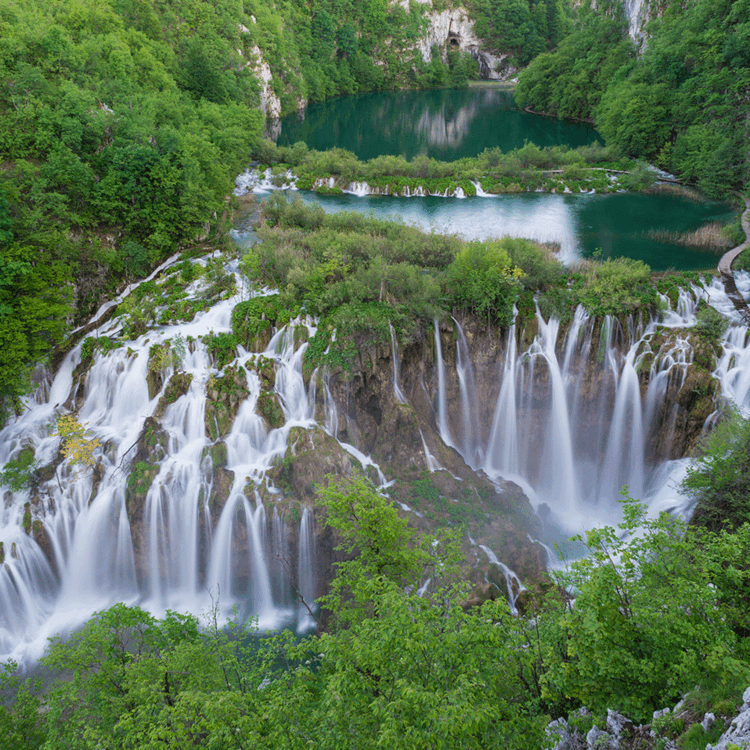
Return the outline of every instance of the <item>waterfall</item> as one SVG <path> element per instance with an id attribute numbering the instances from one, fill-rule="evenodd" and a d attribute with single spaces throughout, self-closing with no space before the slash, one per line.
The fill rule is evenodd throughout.
<path id="1" fill-rule="evenodd" d="M 315 549 L 313 527 L 313 515 L 309 507 L 304 507 L 300 523 L 298 551 L 298 586 L 299 594 L 307 605 L 300 603 L 298 609 L 298 632 L 303 632 L 315 626 L 307 607 L 313 608 L 316 596 L 315 585 Z"/>
<path id="2" fill-rule="evenodd" d="M 458 332 L 457 347 L 457 372 L 462 405 L 463 418 L 462 422 L 463 430 L 463 454 L 468 464 L 474 468 L 481 464 L 482 452 L 479 442 L 478 433 L 479 420 L 476 405 L 476 391 L 473 368 L 468 345 L 462 328 L 459 322 L 453 317 Z"/>
<path id="3" fill-rule="evenodd" d="M 389 320 L 390 335 L 391 337 L 391 346 L 393 366 L 393 374 L 394 394 L 398 402 L 404 404 L 408 402 L 400 387 L 400 361 L 398 344 L 394 328 Z"/>
<path id="4" fill-rule="evenodd" d="M 301 319 L 275 332 L 262 356 L 239 347 L 234 370 L 246 374 L 247 386 L 227 434 L 216 442 L 206 436 L 206 411 L 213 380 L 222 374 L 213 367 L 203 335 L 231 330 L 231 312 L 238 298 L 222 300 L 191 322 L 157 328 L 106 353 L 97 350 L 87 371 L 74 379 L 72 374 L 81 361 L 80 346 L 71 349 L 51 382 L 42 375 L 37 393 L 27 400 L 27 410 L 0 432 L 0 466 L 26 446 L 32 447 L 39 465 L 51 465 L 57 458 L 60 441 L 54 430 L 55 417 L 73 407 L 72 392 L 80 399 L 76 417 L 99 442 L 96 473 L 71 466 L 65 459 L 31 497 L 29 490 L 16 491 L 0 512 L 0 539 L 5 564 L 0 567 L 0 654 L 23 660 L 39 657 L 49 636 L 79 627 L 90 615 L 119 601 L 136 603 L 160 616 L 168 609 L 204 613 L 218 605 L 220 617 L 230 616 L 234 606 L 267 629 L 298 617 L 291 603 L 289 556 L 298 555 L 307 595 L 314 596 L 315 544 L 310 511 L 304 512 L 300 540 L 304 550 L 292 549 L 287 522 L 259 491 L 266 473 L 287 450 L 289 431 L 294 427 L 314 427 L 315 379 L 306 387 L 301 369 L 306 344 L 295 346 L 294 325 L 306 325 Z M 149 396 L 149 349 L 179 334 L 191 342 L 179 369 L 191 380 L 184 395 L 161 404 L 167 382 L 175 369 L 171 364 L 154 375 L 163 383 L 159 392 Z M 256 409 L 262 388 L 256 368 L 271 362 L 273 373 L 271 388 L 283 414 L 283 426 L 270 429 Z M 41 518 L 42 537 L 24 529 L 25 503 L 33 504 L 33 518 Z M 122 331 L 117 317 L 101 325 L 96 334 L 111 337 Z M 140 481 L 145 482 L 139 501 L 132 497 Z M 217 468 L 214 456 L 225 456 Z"/>
<path id="5" fill-rule="evenodd" d="M 158 615 L 169 609 L 199 613 L 218 606 L 222 618 L 235 607 L 267 628 L 290 622 L 305 630 L 311 623 L 292 595 L 293 582 L 308 602 L 317 595 L 314 517 L 307 507 L 298 519 L 266 476 L 287 454 L 291 429 L 323 428 L 382 489 L 390 485 L 383 469 L 358 447 L 339 440 L 338 424 L 345 419 L 349 436 L 362 434 L 348 405 L 354 390 L 336 405 L 325 368 L 305 382 L 302 365 L 307 344 L 295 344 L 295 325 L 314 326 L 301 318 L 273 332 L 264 353 L 247 352 L 239 345 L 233 367 L 242 391 L 220 402 L 217 383 L 222 380 L 204 336 L 230 331 L 235 298 L 222 300 L 187 323 L 161 326 L 108 352 L 96 351 L 87 370 L 81 367 L 81 347 L 72 347 L 53 378 L 39 372 L 37 392 L 26 400 L 26 411 L 0 431 L 0 467 L 29 447 L 51 476 L 32 490 L 5 491 L 0 517 L 3 564 L 0 568 L 0 655 L 22 660 L 39 656 L 49 635 L 69 633 L 94 613 L 120 601 L 137 604 Z M 537 312 L 535 325 L 523 331 L 518 321 L 500 334 L 495 362 L 477 364 L 477 344 L 456 320 L 456 348 L 443 353 L 438 320 L 433 323 L 436 379 L 422 403 L 433 403 L 438 436 L 472 467 L 479 467 L 493 480 L 518 482 L 535 505 L 548 505 L 551 525 L 570 532 L 617 519 L 619 489 L 625 483 L 654 509 L 685 510 L 668 485 L 668 471 L 684 471 L 684 462 L 667 462 L 679 431 L 674 396 L 685 383 L 693 354 L 684 330 L 696 323 L 697 292 L 681 291 L 675 305 L 651 321 L 594 319 L 579 307 L 567 328 Z M 750 339 L 744 326 L 730 325 L 715 372 L 723 394 L 746 410 L 750 407 Z M 60 438 L 55 433 L 56 416 L 76 411 L 76 416 L 98 443 L 95 472 L 58 461 Z M 163 367 L 159 392 L 153 390 L 154 373 L 149 371 L 149 349 L 179 335 L 191 342 L 180 367 Z M 383 390 L 403 404 L 420 385 L 402 382 L 398 341 L 391 327 L 392 387 L 386 371 Z M 431 472 L 442 468 L 427 446 L 439 443 L 433 423 L 415 407 L 426 464 Z M 700 293 L 735 323 L 733 308 L 720 286 L 713 284 Z M 231 412 L 219 437 L 209 438 L 206 423 L 220 405 Z M 167 379 L 176 369 L 189 380 L 179 398 L 166 399 Z M 271 425 L 258 406 L 271 394 L 283 417 Z M 122 331 L 117 317 L 101 325 L 97 335 L 113 337 Z M 28 526 L 26 504 L 41 525 Z M 650 448 L 658 435 L 663 450 L 658 454 Z M 748 288 L 750 280 L 738 273 L 738 286 Z M 316 383 L 322 412 L 316 422 Z"/>
<path id="6" fill-rule="evenodd" d="M 453 446 L 453 444 L 448 423 L 446 388 L 445 375 L 445 367 L 442 354 L 442 347 L 440 337 L 438 320 L 434 319 L 435 348 L 435 353 L 438 378 L 438 390 L 437 399 L 438 403 L 437 414 L 437 422 L 440 435 L 444 442 L 449 446 Z"/>
<path id="7" fill-rule="evenodd" d="M 486 555 L 491 565 L 496 566 L 502 573 L 504 577 L 506 586 L 505 594 L 512 614 L 517 615 L 518 611 L 516 605 L 517 599 L 521 592 L 526 590 L 516 573 L 499 560 L 493 551 L 485 545 L 479 545 Z"/>
<path id="8" fill-rule="evenodd" d="M 420 435 L 427 465 L 428 469 L 431 473 L 443 468 L 435 458 L 429 449 L 426 443 L 422 430 L 420 428 Z"/>
<path id="9" fill-rule="evenodd" d="M 515 322 L 508 330 L 507 335 L 505 359 L 501 376 L 501 386 L 494 413 L 484 469 L 489 474 L 494 469 L 500 474 L 511 477 L 518 476 L 520 472 L 518 444 L 516 401 L 516 327 Z"/>

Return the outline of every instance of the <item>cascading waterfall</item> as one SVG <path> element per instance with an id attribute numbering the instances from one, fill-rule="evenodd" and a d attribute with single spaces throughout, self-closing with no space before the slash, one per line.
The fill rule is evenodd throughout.
<path id="1" fill-rule="evenodd" d="M 608 317 L 601 321 L 596 350 L 593 345 L 597 322 L 580 307 L 575 313 L 564 341 L 559 341 L 559 324 L 554 320 L 546 321 L 537 310 L 538 333 L 526 350 L 519 355 L 517 330 L 513 324 L 504 338 L 504 355 L 499 372 L 500 383 L 496 403 L 488 422 L 482 467 L 491 478 L 517 481 L 536 505 L 546 504 L 555 515 L 557 525 L 574 532 L 595 523 L 616 521 L 619 490 L 627 484 L 631 495 L 648 501 L 652 497 L 655 508 L 687 509 L 685 502 L 675 498 L 675 489 L 665 490 L 669 471 L 663 460 L 670 458 L 670 447 L 676 430 L 677 406 L 667 400 L 682 389 L 692 357 L 691 345 L 680 331 L 657 340 L 656 332 L 688 328 L 696 323 L 695 312 L 700 291 L 692 292 L 681 290 L 675 310 L 668 309 L 646 325 L 632 317 L 623 328 L 617 319 Z M 720 380 L 724 395 L 742 406 L 750 400 L 750 341 L 743 326 L 731 326 L 725 338 L 724 351 L 714 374 Z M 455 434 L 480 404 L 468 404 L 460 342 L 456 363 L 458 392 L 448 423 L 441 421 L 442 392 L 438 399 L 438 423 L 441 434 Z M 709 288 L 710 302 L 733 319 L 720 291 L 713 285 Z M 465 442 L 455 446 L 470 465 L 477 454 Z M 657 434 L 663 447 L 662 455 L 651 455 L 648 449 Z M 439 392 L 446 386 L 437 360 Z M 643 388 L 638 374 L 646 367 L 647 385 Z M 683 462 L 672 462 L 677 473 L 685 471 Z M 459 343 L 464 335 L 460 324 L 456 321 Z M 661 341 L 652 352 L 652 341 Z M 594 368 L 584 376 L 587 366 Z"/>
<path id="2" fill-rule="evenodd" d="M 336 440 L 339 418 L 327 371 L 315 374 L 306 386 L 301 369 L 306 344 L 296 345 L 293 324 L 274 332 L 262 355 L 238 347 L 234 368 L 247 373 L 246 392 L 222 441 L 226 461 L 216 468 L 212 452 L 219 442 L 206 437 L 206 416 L 216 372 L 202 335 L 229 330 L 235 298 L 222 300 L 187 324 L 158 327 L 118 350 L 96 352 L 84 380 L 74 373 L 81 360 L 80 346 L 72 349 L 51 381 L 42 376 L 25 412 L 0 432 L 0 465 L 29 445 L 42 467 L 55 462 L 60 442 L 53 429 L 56 415 L 77 408 L 79 418 L 99 441 L 96 472 L 81 472 L 64 460 L 36 491 L 7 492 L 0 516 L 3 565 L 0 569 L 0 653 L 22 659 L 40 655 L 48 636 L 77 627 L 94 612 L 119 601 L 137 603 L 159 615 L 170 609 L 200 613 L 216 605 L 223 616 L 235 605 L 266 628 L 291 621 L 304 630 L 312 620 L 295 599 L 295 587 L 308 603 L 314 601 L 316 560 L 314 518 L 308 507 L 293 524 L 292 515 L 274 504 L 275 487 L 264 484 L 266 472 L 287 453 L 290 429 L 321 427 Z M 444 360 L 438 320 L 434 322 L 436 391 L 430 394 L 441 439 L 495 480 L 516 480 L 536 505 L 547 504 L 558 526 L 574 531 L 615 517 L 617 495 L 623 483 L 655 508 L 680 508 L 680 502 L 665 497 L 668 464 L 649 455 L 647 447 L 657 429 L 667 445 L 676 431 L 676 408 L 668 398 L 684 385 L 693 350 L 680 330 L 696 324 L 697 293 L 680 292 L 676 307 L 645 325 L 634 319 L 623 327 L 615 318 L 594 319 L 578 308 L 563 340 L 558 322 L 538 316 L 534 340 L 523 345 L 515 323 L 503 332 L 494 403 L 483 403 L 469 341 L 457 320 L 455 366 Z M 192 378 L 186 392 L 154 416 L 165 388 L 152 397 L 148 391 L 149 349 L 179 335 L 191 341 L 180 370 Z M 742 326 L 731 326 L 715 374 L 725 395 L 745 409 L 750 401 L 750 339 Z M 149 466 L 136 456 L 139 437 L 154 424 L 155 465 L 139 509 L 129 507 L 132 486 Z M 283 413 L 282 426 L 270 427 L 257 409 L 263 386 L 257 371 L 261 361 L 273 363 L 273 392 Z M 338 441 L 384 489 L 390 484 L 380 467 L 355 446 Z M 408 403 L 401 382 L 398 343 L 392 328 L 393 394 L 398 402 Z M 717 284 L 703 292 L 712 304 L 734 321 L 732 305 Z M 48 547 L 28 528 L 26 502 L 43 521 Z M 428 470 L 441 470 L 420 428 Z M 116 319 L 99 327 L 98 336 L 116 335 L 122 324 Z M 322 413 L 316 422 L 315 385 L 321 388 Z M 159 372 L 164 384 L 174 372 L 172 364 Z M 358 435 L 347 409 L 347 432 Z M 314 331 L 312 320 L 293 321 Z M 750 282 L 738 274 L 739 287 Z"/>
<path id="3" fill-rule="evenodd" d="M 459 381 L 463 416 L 462 425 L 463 447 L 463 454 L 468 464 L 474 468 L 481 462 L 481 451 L 478 438 L 478 430 L 479 420 L 476 405 L 476 390 L 472 363 L 467 342 L 462 328 L 454 318 L 458 330 L 457 351 L 457 364 L 456 368 Z"/>
<path id="4" fill-rule="evenodd" d="M 248 491 L 286 450 L 290 428 L 313 426 L 315 378 L 307 389 L 301 372 L 305 344 L 296 347 L 291 324 L 275 333 L 262 357 L 275 363 L 274 390 L 284 414 L 284 425 L 270 430 L 255 410 L 261 386 L 253 365 L 258 356 L 238 347 L 237 366 L 248 369 L 246 396 L 223 442 L 226 452 L 226 475 L 219 476 L 211 461 L 212 440 L 206 436 L 205 413 L 213 367 L 201 335 L 230 329 L 230 313 L 238 298 L 224 300 L 189 323 L 152 330 L 134 342 L 104 354 L 96 351 L 82 390 L 78 418 L 99 441 L 97 472 L 83 471 L 63 461 L 35 496 L 26 490 L 14 493 L 0 514 L 0 534 L 5 560 L 0 572 L 0 654 L 31 660 L 42 653 L 47 637 L 77 627 L 93 613 L 120 601 L 136 603 L 159 615 L 168 609 L 204 613 L 217 605 L 220 616 L 229 615 L 236 604 L 244 615 L 254 615 L 264 629 L 298 617 L 288 577 L 294 574 L 309 600 L 314 601 L 315 543 L 309 510 L 300 520 L 298 561 L 289 566 L 291 551 L 289 524 L 263 501 L 258 491 Z M 4 464 L 26 445 L 33 447 L 40 466 L 54 462 L 61 441 L 54 433 L 55 415 L 71 405 L 70 394 L 78 389 L 72 373 L 81 360 L 78 346 L 67 355 L 53 381 L 29 400 L 27 411 L 2 431 L 0 459 Z M 182 371 L 193 378 L 186 393 L 164 408 L 157 421 L 152 419 L 163 390 L 151 399 L 147 386 L 150 347 L 180 334 L 193 342 L 182 360 Z M 128 506 L 128 491 L 150 466 L 136 459 L 136 446 L 145 429 L 153 429 L 154 476 L 138 509 Z M 47 556 L 23 522 L 26 502 L 41 516 L 51 552 Z M 224 506 L 211 508 L 210 501 L 216 483 L 233 475 Z M 98 336 L 117 334 L 121 324 L 116 319 L 99 327 Z M 165 384 L 174 371 L 171 365 L 159 373 Z M 301 630 L 311 625 L 307 618 L 299 622 Z"/>
<path id="5" fill-rule="evenodd" d="M 487 557 L 491 565 L 496 566 L 502 573 L 504 577 L 506 586 L 506 595 L 511 612 L 514 614 L 518 613 L 516 605 L 517 599 L 521 592 L 526 590 L 522 584 L 516 573 L 499 560 L 493 551 L 485 545 L 479 545 Z"/>
<path id="6" fill-rule="evenodd" d="M 306 505 L 303 510 L 299 531 L 298 558 L 297 564 L 298 574 L 299 596 L 303 599 L 298 608 L 298 630 L 303 631 L 313 626 L 312 619 L 307 607 L 312 608 L 316 596 L 315 583 L 313 572 L 315 568 L 315 550 L 313 526 L 314 522 L 312 511 Z"/>
<path id="7" fill-rule="evenodd" d="M 398 344 L 395 331 L 389 320 L 393 368 L 393 373 L 394 395 L 398 402 L 404 404 L 408 402 L 400 386 L 400 358 Z"/>

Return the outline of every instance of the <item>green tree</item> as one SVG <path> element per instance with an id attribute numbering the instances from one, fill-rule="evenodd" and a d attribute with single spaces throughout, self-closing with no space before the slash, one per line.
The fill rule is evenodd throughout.
<path id="1" fill-rule="evenodd" d="M 750 420 L 744 419 L 737 409 L 731 409 L 713 430 L 704 437 L 698 448 L 698 456 L 690 465 L 681 486 L 696 504 L 691 523 L 715 531 L 725 528 L 733 529 L 750 522 Z"/>
<path id="2" fill-rule="evenodd" d="M 589 531 L 584 539 L 590 554 L 571 564 L 568 572 L 559 577 L 560 583 L 576 594 L 575 606 L 568 608 L 564 620 L 567 658 L 551 661 L 543 682 L 549 698 L 559 691 L 596 711 L 612 707 L 639 721 L 647 720 L 656 706 L 667 705 L 703 679 L 746 680 L 750 677 L 746 648 L 740 646 L 732 619 L 722 615 L 725 610 L 724 596 L 735 602 L 737 580 L 747 580 L 746 564 L 735 553 L 724 561 L 731 573 L 722 572 L 716 552 L 729 549 L 726 538 L 687 534 L 684 522 L 666 514 L 648 520 L 645 507 L 628 498 L 623 505 L 625 519 L 618 530 L 610 527 Z"/>
<path id="3" fill-rule="evenodd" d="M 505 240 L 486 243 L 475 241 L 467 244 L 458 254 L 447 270 L 447 283 L 452 292 L 453 301 L 457 306 L 487 317 L 488 323 L 494 318 L 502 325 L 510 322 L 514 303 L 521 289 L 520 277 L 524 274 L 519 268 L 513 266 L 510 256 L 504 246 Z"/>

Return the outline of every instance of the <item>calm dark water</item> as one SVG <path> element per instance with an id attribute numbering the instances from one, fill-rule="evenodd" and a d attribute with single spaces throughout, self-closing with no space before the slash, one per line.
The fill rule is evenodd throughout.
<path id="1" fill-rule="evenodd" d="M 400 155 L 410 159 L 419 154 L 426 154 L 435 159 L 452 160 L 477 155 L 487 148 L 500 147 L 504 152 L 523 146 L 525 139 L 542 146 L 563 144 L 575 147 L 601 140 L 592 126 L 529 114 L 515 107 L 512 92 L 497 88 L 474 87 L 466 89 L 373 93 L 332 99 L 310 105 L 300 117 L 293 115 L 282 119 L 278 145 L 289 145 L 302 140 L 311 148 L 322 150 L 339 147 L 352 151 L 361 159 L 366 160 L 383 154 Z"/>
<path id="2" fill-rule="evenodd" d="M 734 216 L 726 204 L 711 201 L 697 202 L 667 195 L 614 194 L 610 195 L 574 195 L 526 194 L 467 199 L 324 196 L 307 193 L 303 199 L 320 202 L 327 211 L 350 210 L 369 212 L 379 216 L 393 215 L 428 230 L 454 232 L 466 238 L 491 238 L 507 234 L 561 244 L 561 260 L 569 262 L 601 252 L 601 257 L 627 256 L 645 261 L 655 270 L 715 268 L 719 255 L 713 251 L 692 249 L 657 241 L 648 236 L 652 231 L 687 232 L 709 222 L 730 220 Z M 486 148 L 499 146 L 503 151 L 522 146 L 526 139 L 540 146 L 563 144 L 574 147 L 599 140 L 596 131 L 590 126 L 525 113 L 514 106 L 511 91 L 478 87 L 468 89 L 368 94 L 325 101 L 309 107 L 302 120 L 294 115 L 282 121 L 278 143 L 286 145 L 302 140 L 316 150 L 343 146 L 365 160 L 383 154 L 402 155 L 410 159 L 421 152 L 438 159 L 452 160 L 481 153 Z"/>

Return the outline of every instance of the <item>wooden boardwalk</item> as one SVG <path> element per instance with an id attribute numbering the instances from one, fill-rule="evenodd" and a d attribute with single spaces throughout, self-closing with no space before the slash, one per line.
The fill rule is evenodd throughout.
<path id="1" fill-rule="evenodd" d="M 745 201 L 745 208 L 741 217 L 741 223 L 745 236 L 745 241 L 722 256 L 719 262 L 718 267 L 726 292 L 747 325 L 750 326 L 750 309 L 746 301 L 737 289 L 732 270 L 732 264 L 739 255 L 750 246 L 750 199 L 738 194 Z"/>

